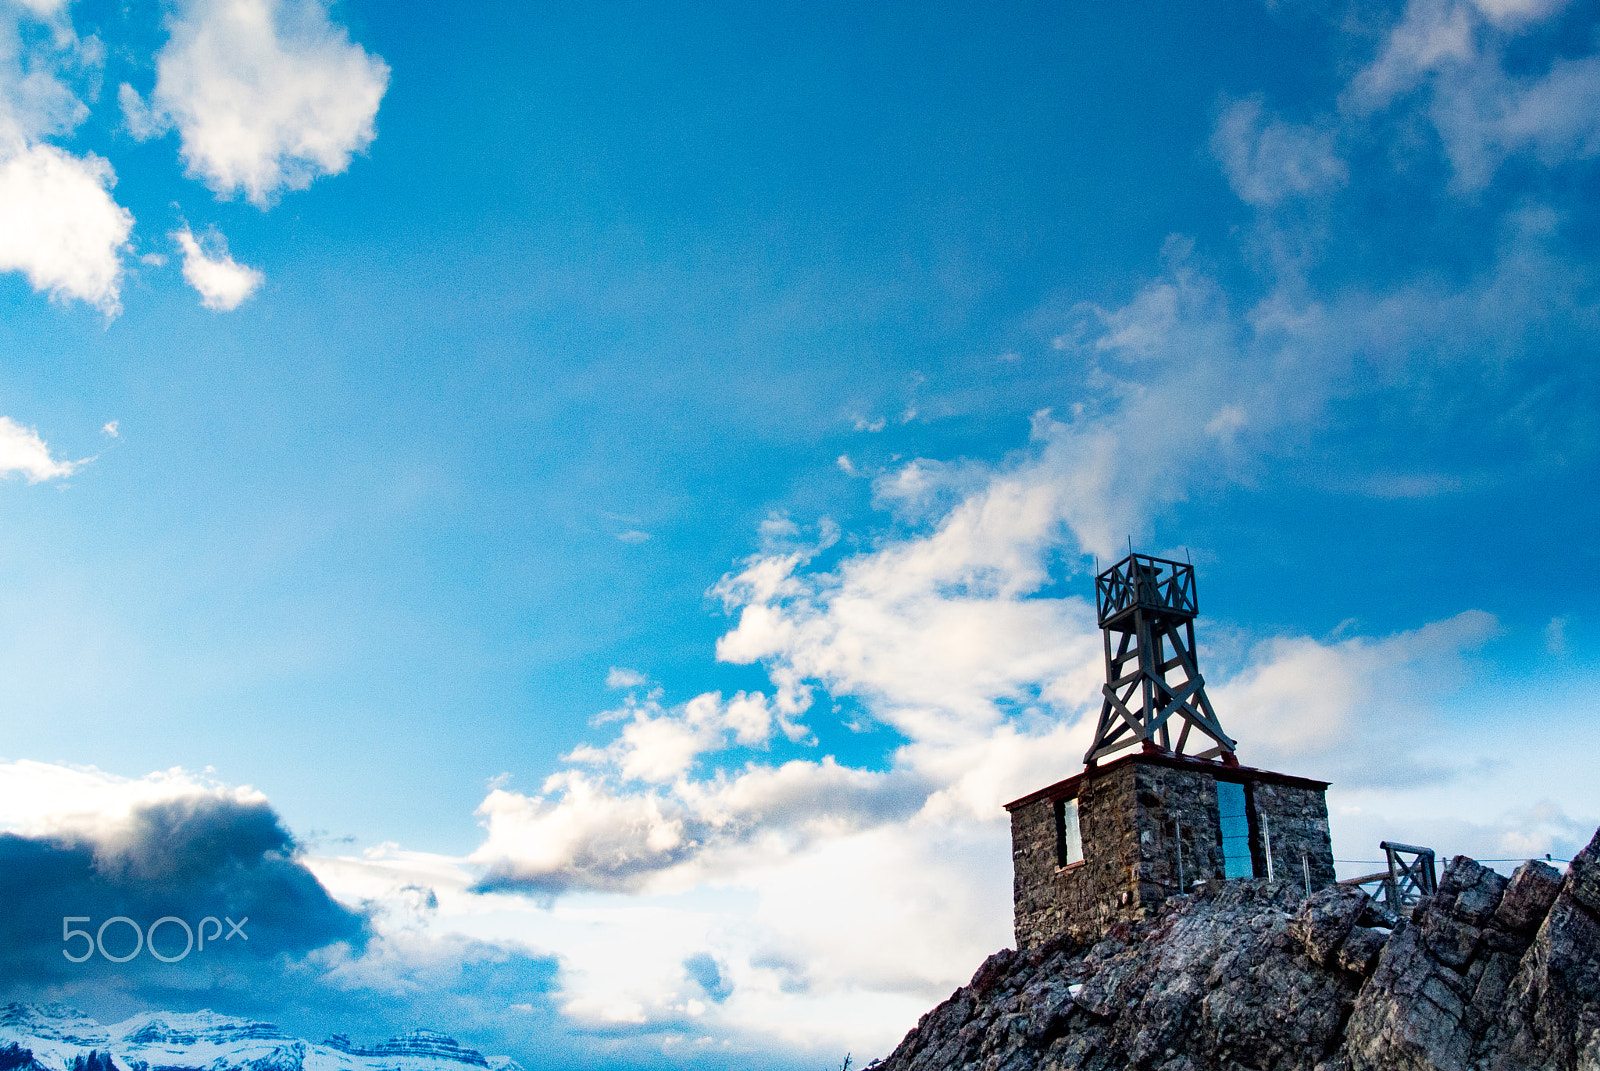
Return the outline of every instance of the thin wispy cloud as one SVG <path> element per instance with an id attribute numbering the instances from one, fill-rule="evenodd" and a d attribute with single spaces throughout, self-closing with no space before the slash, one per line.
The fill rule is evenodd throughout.
<path id="1" fill-rule="evenodd" d="M 606 688 L 622 690 L 643 687 L 647 682 L 647 676 L 635 670 L 619 667 L 611 667 L 608 672 L 605 680 Z"/>
<path id="2" fill-rule="evenodd" d="M 1485 189 L 1502 163 L 1514 155 L 1529 156 L 1547 168 L 1600 155 L 1600 55 L 1555 56 L 1529 71 L 1510 72 L 1506 54 L 1517 37 L 1561 10 L 1563 3 L 1514 0 L 1478 3 L 1461 0 L 1410 0 L 1400 21 L 1389 32 L 1375 58 L 1355 75 L 1342 100 L 1346 110 L 1359 115 L 1415 103 L 1432 125 L 1453 168 L 1455 189 L 1469 195 Z"/>

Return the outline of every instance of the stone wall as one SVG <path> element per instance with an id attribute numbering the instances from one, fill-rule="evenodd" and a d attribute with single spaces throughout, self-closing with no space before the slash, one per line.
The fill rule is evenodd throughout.
<path id="1" fill-rule="evenodd" d="M 1314 892 L 1334 884 L 1336 880 L 1328 816 L 1324 790 L 1259 780 L 1251 785 L 1255 815 L 1265 818 L 1273 856 L 1275 878 L 1279 881 L 1298 882 L 1304 887 L 1309 873 L 1310 890 Z M 1264 862 L 1258 865 L 1258 875 L 1265 876 Z"/>
<path id="2" fill-rule="evenodd" d="M 1308 865 L 1313 892 L 1335 882 L 1323 782 L 1175 757 L 1140 754 L 1091 770 L 1011 804 L 1013 845 L 1015 930 L 1018 949 L 1030 949 L 1062 934 L 1093 941 L 1117 923 L 1143 920 L 1171 895 L 1224 875 L 1216 784 L 1217 778 L 1245 783 L 1250 804 L 1253 861 L 1256 877 L 1267 876 L 1266 843 L 1270 836 L 1276 880 L 1304 885 Z M 1078 798 L 1084 862 L 1062 867 L 1057 862 L 1056 800 Z M 1259 818 L 1264 818 L 1268 837 L 1263 837 Z"/>
<path id="3" fill-rule="evenodd" d="M 1174 893 L 1185 891 L 1197 881 L 1222 877 L 1223 861 L 1215 782 L 1211 772 L 1139 763 L 1134 766 L 1137 788 L 1139 839 L 1139 871 L 1137 877 L 1142 907 L 1153 908 Z"/>
<path id="4" fill-rule="evenodd" d="M 1100 777 L 1080 779 L 1069 794 L 1042 795 L 1012 809 L 1015 934 L 1018 948 L 1030 948 L 1064 932 L 1086 937 L 1130 916 L 1136 889 L 1132 876 L 1137 853 L 1133 767 L 1125 767 Z M 1085 860 L 1066 867 L 1058 866 L 1055 801 L 1075 797 L 1079 802 L 1079 821 Z"/>

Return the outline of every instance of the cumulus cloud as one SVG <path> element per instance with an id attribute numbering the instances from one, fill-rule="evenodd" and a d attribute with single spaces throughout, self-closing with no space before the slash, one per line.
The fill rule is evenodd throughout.
<path id="1" fill-rule="evenodd" d="M 726 868 L 749 855 L 790 851 L 820 834 L 870 826 L 919 807 L 923 787 L 914 777 L 844 768 L 831 757 L 771 766 L 752 763 L 738 773 L 691 777 L 697 755 L 738 747 L 763 747 L 777 728 L 794 737 L 802 734 L 762 695 L 706 693 L 670 711 L 653 701 L 630 705 L 627 723 L 607 747 L 582 746 L 566 757 L 572 767 L 549 777 L 537 797 L 495 788 L 478 811 L 489 833 L 472 860 L 488 868 L 483 888 L 521 888 L 545 894 L 576 890 L 636 890 L 661 883 L 655 879 L 677 868 L 667 881 L 676 884 Z"/>
<path id="2" fill-rule="evenodd" d="M 0 271 L 21 271 L 33 287 L 58 300 L 79 299 L 112 316 L 120 311 L 121 259 L 134 223 L 132 215 L 113 200 L 110 191 L 116 182 L 110 163 L 92 154 L 77 156 L 50 145 L 34 144 L 0 157 Z"/>
<path id="3" fill-rule="evenodd" d="M 850 557 L 822 584 L 807 583 L 796 574 L 810 558 L 803 550 L 758 556 L 714 589 L 739 621 L 717 644 L 718 657 L 734 663 L 765 662 L 778 688 L 775 707 L 799 714 L 811 704 L 809 681 L 823 681 L 833 691 L 872 698 L 875 712 L 908 735 L 922 736 L 947 718 L 976 719 L 978 729 L 993 723 L 996 699 L 1025 700 L 1034 688 L 1061 699 L 1084 648 L 1057 644 L 1061 636 L 1083 635 L 1089 612 L 1081 600 L 1028 599 L 1047 580 L 1046 553 L 1064 542 L 1074 510 L 1073 486 L 1054 478 L 1062 474 L 1050 449 L 1059 426 L 1042 417 L 1035 428 L 1045 447 L 1028 460 L 992 473 L 986 486 L 956 503 L 927 537 L 893 542 L 871 555 Z M 904 471 L 879 479 L 881 496 L 899 502 L 909 481 Z M 926 465 L 916 465 L 915 482 L 928 480 Z"/>
<path id="4" fill-rule="evenodd" d="M 217 311 L 232 311 L 256 292 L 264 281 L 264 275 L 258 270 L 236 263 L 227 251 L 226 240 L 213 231 L 206 239 L 209 252 L 186 227 L 171 235 L 183 251 L 183 277 L 200 294 L 203 307 Z"/>
<path id="5" fill-rule="evenodd" d="M 92 767 L 69 767 L 26 760 L 0 764 L 0 830 L 30 838 L 110 840 L 127 828 L 137 810 L 204 798 L 248 807 L 266 802 L 264 795 L 248 787 L 230 787 L 175 769 L 132 779 L 109 774 Z"/>
<path id="6" fill-rule="evenodd" d="M 89 112 L 70 84 L 76 76 L 93 76 L 98 70 L 104 49 L 96 39 L 79 40 L 65 17 L 65 5 L 42 2 L 0 9 L 0 271 L 20 271 L 35 289 L 61 301 L 81 300 L 112 316 L 120 310 L 121 259 L 135 221 L 110 195 L 117 179 L 109 162 L 91 153 L 76 155 L 44 141 L 73 131 Z"/>
<path id="7" fill-rule="evenodd" d="M 719 659 L 762 665 L 776 686 L 775 695 L 707 693 L 677 707 L 635 701 L 599 721 L 623 723 L 609 744 L 576 748 L 535 797 L 497 788 L 479 809 L 489 834 L 472 859 L 490 872 L 484 887 L 541 891 L 658 889 L 736 873 L 842 838 L 912 821 L 994 823 L 1002 801 L 1077 768 L 1098 703 L 1099 641 L 1090 606 L 1081 597 L 1039 598 L 1053 567 L 1106 527 L 1094 499 L 1100 456 L 1083 445 L 1083 430 L 1040 417 L 1032 446 L 1000 465 L 938 468 L 921 461 L 880 477 L 879 505 L 891 511 L 908 498 L 921 529 L 844 558 L 830 571 L 810 568 L 817 550 L 787 517 L 764 523 L 764 549 L 713 589 L 737 620 L 717 644 Z M 1226 693 L 1248 740 L 1264 758 L 1322 759 L 1339 754 L 1396 713 L 1373 697 L 1404 679 L 1436 685 L 1446 664 L 1493 631 L 1487 616 L 1472 615 L 1386 639 L 1273 641 L 1260 647 Z M 699 771 L 701 760 L 736 747 L 764 747 L 777 733 L 803 740 L 818 690 L 856 700 L 901 740 L 883 770 L 853 769 L 825 759 Z M 961 488 L 942 510 L 926 506 L 927 483 L 945 477 Z M 1290 749 L 1290 741 L 1321 740 L 1315 755 Z M 1092 445 L 1113 434 L 1108 427 L 1088 436 Z"/>
<path id="8" fill-rule="evenodd" d="M 65 461 L 54 458 L 36 430 L 22 426 L 8 417 L 0 416 L 0 475 L 21 474 L 30 484 L 69 476 L 87 462 L 83 461 Z"/>
<path id="9" fill-rule="evenodd" d="M 130 130 L 137 136 L 151 136 L 171 125 L 179 133 L 181 154 L 190 172 L 221 196 L 242 195 L 264 209 L 286 190 L 303 189 L 318 176 L 341 173 L 375 137 L 375 116 L 388 84 L 388 65 L 349 40 L 346 30 L 330 21 L 322 0 L 187 0 L 169 21 L 170 39 L 157 56 L 157 79 L 147 105 L 130 86 L 119 93 Z"/>
<path id="10" fill-rule="evenodd" d="M 19 761 L 0 768 L 0 886 L 9 908 L 0 922 L 0 956 L 9 1000 L 60 992 L 92 996 L 104 987 L 149 992 L 211 987 L 214 978 L 234 978 L 222 988 L 264 985 L 283 968 L 279 960 L 339 941 L 360 943 L 366 928 L 361 917 L 337 905 L 296 859 L 297 846 L 260 794 L 211 783 L 176 770 L 132 781 L 89 770 Z M 146 925 L 171 914 L 195 925 L 206 916 L 248 919 L 248 940 L 174 966 L 145 956 L 116 966 L 97 958 L 79 965 L 64 961 L 59 940 L 63 914 L 100 920 L 124 915 Z"/>
<path id="11" fill-rule="evenodd" d="M 457 860 L 379 849 L 352 863 L 309 859 L 261 793 L 176 769 L 129 779 L 95 770 L 23 761 L 0 764 L 0 892 L 8 905 L 0 924 L 0 1001 L 68 1001 L 109 1022 L 146 1010 L 194 1011 L 203 1008 L 254 1019 L 268 1018 L 300 1036 L 413 1030 L 420 1025 L 511 1040 L 504 1003 L 520 1002 L 529 1036 L 515 1038 L 529 1053 L 562 1047 L 547 1025 L 556 963 L 509 940 L 485 941 L 466 933 L 429 931 L 440 896 L 459 898 L 467 880 Z M 77 964 L 62 957 L 62 916 L 88 917 L 91 935 L 108 919 L 122 915 L 144 927 L 170 915 L 195 926 L 207 916 L 238 921 L 247 940 L 219 941 L 170 963 L 142 954 L 120 964 L 96 956 Z M 181 929 L 170 923 L 157 934 L 169 956 L 181 951 Z M 104 936 L 109 949 L 133 943 L 126 927 L 118 925 Z M 329 886 L 343 887 L 348 903 L 332 898 Z"/>

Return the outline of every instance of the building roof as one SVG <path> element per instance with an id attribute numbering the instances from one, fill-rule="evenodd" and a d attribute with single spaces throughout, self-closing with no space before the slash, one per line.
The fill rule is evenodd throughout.
<path id="1" fill-rule="evenodd" d="M 1330 783 L 1251 767 L 1192 758 L 1187 756 L 1145 752 L 1136 752 L 1111 762 L 1091 768 L 1005 804 L 1007 811 L 1042 799 L 1069 797 L 1086 778 L 1099 777 L 1128 765 L 1143 764 L 1203 772 L 1229 780 L 1264 782 L 1315 790 L 1326 790 Z"/>

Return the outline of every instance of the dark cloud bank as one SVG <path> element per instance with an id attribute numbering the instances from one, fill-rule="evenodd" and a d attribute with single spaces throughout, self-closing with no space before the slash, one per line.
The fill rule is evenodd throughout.
<path id="1" fill-rule="evenodd" d="M 535 1068 L 545 1062 L 527 1046 L 533 1036 L 550 1034 L 556 961 L 466 940 L 418 938 L 411 951 L 385 946 L 366 913 L 337 903 L 298 858 L 299 847 L 268 804 L 203 797 L 143 807 L 118 831 L 100 838 L 0 836 L 0 1003 L 60 1001 L 80 1008 L 101 1022 L 116 1022 L 142 1010 L 212 1011 L 266 1020 L 314 1041 L 337 1031 L 375 1039 L 421 1027 L 443 1030 L 489 1053 L 506 1053 Z M 95 936 L 107 919 L 122 916 L 144 928 L 169 915 L 197 930 L 207 916 L 205 950 L 196 945 L 178 962 L 162 962 L 145 947 L 125 962 L 111 962 L 98 949 L 81 963 L 68 960 L 91 947 L 82 936 L 63 942 L 63 917 L 89 918 L 68 924 Z M 136 947 L 132 928 L 121 922 L 106 926 L 102 940 L 110 956 L 125 956 Z M 170 958 L 181 954 L 187 941 L 182 927 L 168 922 L 155 932 L 157 951 Z M 509 1023 L 505 1010 L 515 1003 L 533 1009 Z M 230 934 L 226 918 L 243 924 L 244 937 Z"/>

